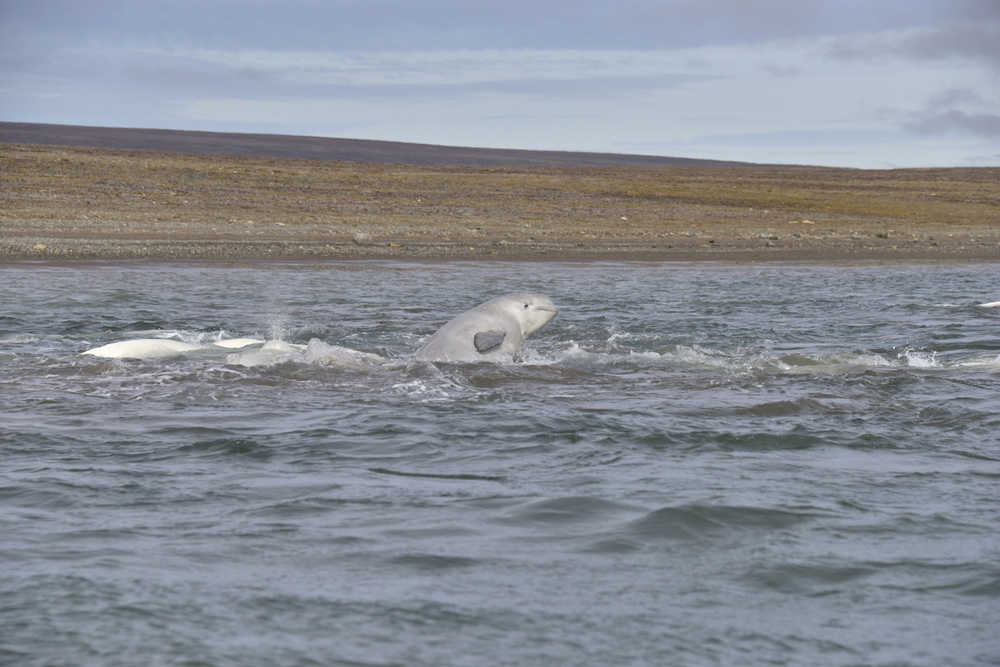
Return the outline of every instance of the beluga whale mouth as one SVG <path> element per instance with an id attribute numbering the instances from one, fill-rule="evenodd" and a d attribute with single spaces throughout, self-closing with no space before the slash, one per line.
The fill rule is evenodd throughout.
<path id="1" fill-rule="evenodd" d="M 557 315 L 558 309 L 548 296 L 529 293 L 514 293 L 492 299 L 465 312 L 448 322 L 429 338 L 415 355 L 417 360 L 435 362 L 510 362 L 521 358 L 525 338 L 543 327 Z"/>

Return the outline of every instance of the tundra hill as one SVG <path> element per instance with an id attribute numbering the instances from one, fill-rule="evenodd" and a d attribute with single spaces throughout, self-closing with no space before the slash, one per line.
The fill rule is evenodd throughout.
<path id="1" fill-rule="evenodd" d="M 596 166 L 600 167 L 629 166 L 664 167 L 753 166 L 749 163 L 625 154 L 462 147 L 386 141 L 270 134 L 228 133 L 193 131 L 0 122 L 0 143 L 71 146 L 126 150 L 144 150 L 202 155 L 223 155 L 285 158 L 414 165 L 495 167 L 530 166 Z"/>

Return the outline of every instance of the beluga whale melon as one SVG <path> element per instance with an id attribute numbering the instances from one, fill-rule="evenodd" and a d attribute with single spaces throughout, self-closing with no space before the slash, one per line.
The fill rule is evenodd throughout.
<path id="1" fill-rule="evenodd" d="M 429 338 L 417 352 L 415 356 L 418 361 L 472 363 L 485 361 L 492 362 L 508 362 L 520 360 L 522 354 L 524 338 L 545 326 L 559 311 L 552 301 L 544 295 L 527 293 L 514 293 L 492 299 L 465 312 L 448 322 Z"/>

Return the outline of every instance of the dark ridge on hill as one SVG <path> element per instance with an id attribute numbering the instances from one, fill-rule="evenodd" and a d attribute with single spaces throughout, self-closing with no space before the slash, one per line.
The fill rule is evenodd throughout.
<path id="1" fill-rule="evenodd" d="M 144 150 L 205 155 L 224 155 L 308 159 L 374 163 L 477 167 L 534 166 L 576 167 L 581 166 L 647 166 L 651 167 L 674 166 L 706 167 L 711 166 L 755 166 L 750 163 L 625 154 L 460 147 L 386 141 L 269 134 L 227 133 L 154 129 L 101 127 L 9 122 L 0 122 L 0 143 L 56 145 L 109 149 Z"/>

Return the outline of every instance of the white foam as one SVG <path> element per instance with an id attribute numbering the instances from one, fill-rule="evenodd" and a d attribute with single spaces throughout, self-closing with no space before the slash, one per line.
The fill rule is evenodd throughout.
<path id="1" fill-rule="evenodd" d="M 1000 369 L 1000 354 L 995 357 L 980 357 L 956 363 L 955 365 L 960 367 L 983 368 L 996 368 Z"/>
<path id="2" fill-rule="evenodd" d="M 290 343 L 280 340 L 268 340 L 260 347 L 256 349 L 243 351 L 231 354 L 226 357 L 227 364 L 249 367 L 274 365 L 287 362 L 303 362 L 303 352 L 307 346 Z"/>
<path id="3" fill-rule="evenodd" d="M 12 335 L 0 338 L 0 344 L 26 344 L 39 342 L 42 339 L 38 336 L 27 334 L 12 334 Z"/>
<path id="4" fill-rule="evenodd" d="M 246 338 L 238 338 L 220 339 L 212 342 L 213 346 L 226 349 L 240 349 L 254 345 L 260 345 L 266 342 L 262 339 L 244 337 Z"/>
<path id="5" fill-rule="evenodd" d="M 660 354 L 661 357 L 675 360 L 679 362 L 691 365 L 705 365 L 718 368 L 728 368 L 733 366 L 733 357 L 724 356 L 717 352 L 698 346 L 676 345 L 672 351 L 667 351 Z"/>
<path id="6" fill-rule="evenodd" d="M 360 351 L 340 346 L 328 344 L 318 339 L 311 339 L 305 348 L 302 359 L 307 363 L 356 369 L 361 370 L 380 366 L 387 362 L 385 358 L 377 354 Z"/>
<path id="7" fill-rule="evenodd" d="M 365 370 L 381 367 L 390 361 L 376 354 L 336 345 L 332 345 L 318 339 L 311 339 L 307 345 L 296 344 L 280 340 L 271 340 L 264 342 L 259 348 L 248 350 L 241 350 L 227 356 L 225 361 L 229 364 L 248 367 L 273 365 L 288 362 L 335 367 L 358 370 Z M 256 345 L 258 341 L 247 346 Z"/>
<path id="8" fill-rule="evenodd" d="M 993 308 L 1000 307 L 1000 301 L 993 301 L 995 302 L 991 302 L 983 303 L 979 304 L 979 307 L 986 308 Z"/>
<path id="9" fill-rule="evenodd" d="M 824 374 L 855 372 L 868 369 L 917 368 L 940 368 L 941 364 L 935 352 L 925 352 L 909 349 L 899 353 L 895 359 L 872 352 L 837 352 L 820 354 L 803 352 L 777 354 L 768 350 L 740 348 L 732 351 L 717 350 L 699 345 L 675 345 L 659 351 L 645 350 L 598 351 L 588 350 L 573 342 L 553 360 L 557 364 L 563 363 L 578 366 L 604 367 L 625 364 L 651 368 L 691 368 L 714 369 L 727 373 Z"/>
<path id="10" fill-rule="evenodd" d="M 524 349 L 524 364 L 540 366 L 568 365 L 573 367 L 582 368 L 603 366 L 614 363 L 616 359 L 621 359 L 621 353 L 612 353 L 605 351 L 593 351 L 580 346 L 577 342 L 571 341 L 566 344 L 565 349 L 543 353 L 537 350 L 529 348 Z"/>
<path id="11" fill-rule="evenodd" d="M 937 353 L 913 350 L 908 348 L 900 354 L 900 359 L 904 361 L 908 367 L 922 369 L 937 368 L 941 368 L 941 364 L 937 359 Z"/>
<path id="12" fill-rule="evenodd" d="M 283 340 L 269 340 L 264 343 L 261 349 L 265 351 L 281 352 L 285 353 L 296 352 L 301 352 L 305 350 L 307 346 L 300 344 L 290 343 Z"/>

